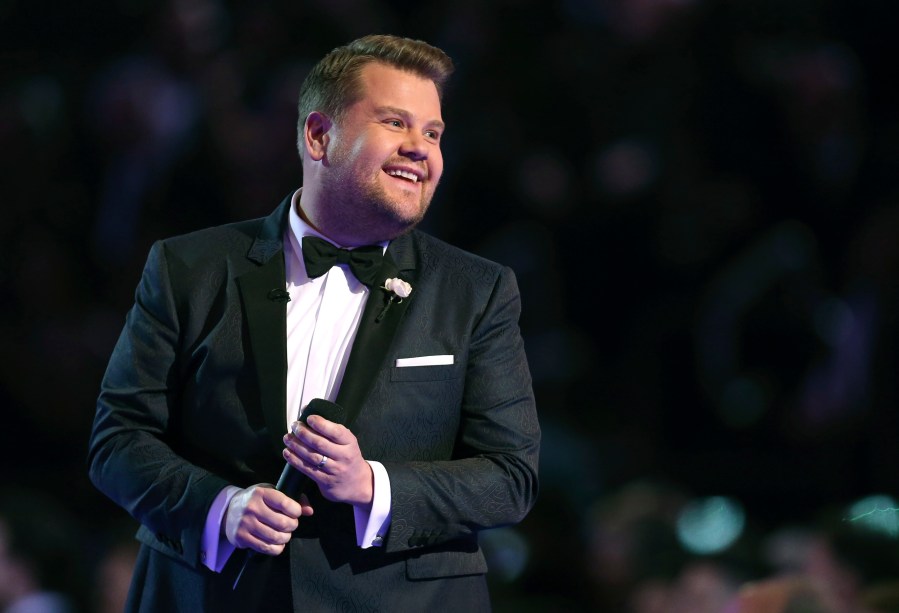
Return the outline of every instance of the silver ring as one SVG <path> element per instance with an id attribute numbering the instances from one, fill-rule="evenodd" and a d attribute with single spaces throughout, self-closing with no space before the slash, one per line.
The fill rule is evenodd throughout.
<path id="1" fill-rule="evenodd" d="M 323 455 L 320 461 L 317 465 L 317 469 L 322 469 L 325 465 L 327 462 L 329 458 L 327 456 Z"/>

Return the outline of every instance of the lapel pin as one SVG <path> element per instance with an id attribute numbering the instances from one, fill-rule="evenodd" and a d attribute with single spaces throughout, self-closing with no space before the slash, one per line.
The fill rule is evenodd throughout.
<path id="1" fill-rule="evenodd" d="M 276 288 L 271 290 L 268 294 L 268 299 L 274 302 L 281 303 L 285 303 L 291 300 L 289 293 L 285 290 Z"/>

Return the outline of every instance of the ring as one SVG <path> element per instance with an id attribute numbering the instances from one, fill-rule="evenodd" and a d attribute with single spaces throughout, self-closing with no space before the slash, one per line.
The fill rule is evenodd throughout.
<path id="1" fill-rule="evenodd" d="M 316 467 L 319 469 L 323 468 L 327 462 L 329 458 L 327 456 L 323 455 L 320 461 L 317 465 Z"/>

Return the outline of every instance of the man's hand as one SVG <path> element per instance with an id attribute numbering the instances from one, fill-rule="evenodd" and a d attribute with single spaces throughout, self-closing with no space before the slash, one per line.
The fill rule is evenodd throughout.
<path id="1" fill-rule="evenodd" d="M 300 503 L 267 484 L 259 484 L 240 491 L 230 501 L 225 516 L 224 529 L 227 540 L 237 548 L 248 548 L 264 554 L 275 556 L 281 553 L 291 537 L 291 533 L 297 528 L 300 516 L 312 515 L 313 511 L 305 495 L 301 495 Z"/>
<path id="2" fill-rule="evenodd" d="M 305 424 L 296 421 L 291 428 L 291 432 L 284 436 L 285 447 L 284 458 L 295 468 L 316 482 L 325 499 L 364 507 L 371 504 L 373 495 L 373 474 L 370 466 L 362 456 L 356 437 L 348 428 L 316 415 L 311 415 Z"/>

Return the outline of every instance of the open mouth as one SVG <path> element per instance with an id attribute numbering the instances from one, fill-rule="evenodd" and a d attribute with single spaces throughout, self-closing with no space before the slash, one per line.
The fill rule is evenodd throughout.
<path id="1" fill-rule="evenodd" d="M 388 169 L 384 171 L 388 174 L 388 175 L 402 179 L 416 184 L 421 181 L 421 177 L 417 174 L 413 172 L 407 170 L 397 169 Z"/>

